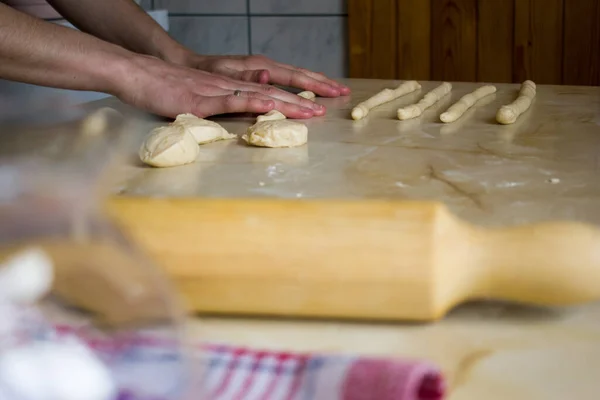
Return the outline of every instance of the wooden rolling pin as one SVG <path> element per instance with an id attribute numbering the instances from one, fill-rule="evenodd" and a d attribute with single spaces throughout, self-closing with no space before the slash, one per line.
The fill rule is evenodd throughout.
<path id="1" fill-rule="evenodd" d="M 468 225 L 455 218 L 441 204 L 425 202 L 242 200 L 202 199 L 159 199 L 120 197 L 109 201 L 109 210 L 116 220 L 172 277 L 193 310 L 214 313 L 429 321 L 441 318 L 454 306 L 470 299 L 498 299 L 542 305 L 571 305 L 600 299 L 600 230 L 579 223 L 553 223 L 494 230 L 488 230 Z"/>

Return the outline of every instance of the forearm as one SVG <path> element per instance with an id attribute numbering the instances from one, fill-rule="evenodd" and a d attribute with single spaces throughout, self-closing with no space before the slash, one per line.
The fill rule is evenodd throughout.
<path id="1" fill-rule="evenodd" d="M 67 89 L 96 91 L 111 93 L 118 90 L 118 81 L 125 76 L 124 67 L 132 56 L 131 52 L 81 32 L 37 19 L 24 14 L 0 3 L 0 78 L 40 85 Z"/>
<path id="2" fill-rule="evenodd" d="M 68 20 L 81 30 L 104 40 L 118 45 L 137 53 L 153 56 L 165 60 L 180 63 L 180 58 L 185 57 L 186 49 L 170 37 L 166 31 L 132 0 L 47 0 L 51 5 Z"/>

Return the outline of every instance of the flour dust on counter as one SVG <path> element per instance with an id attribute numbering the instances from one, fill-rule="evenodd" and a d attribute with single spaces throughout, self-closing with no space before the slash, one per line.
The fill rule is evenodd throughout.
<path id="1" fill-rule="evenodd" d="M 142 144 L 139 153 L 140 160 L 146 164 L 155 167 L 173 167 L 193 163 L 200 153 L 199 145 L 216 141 L 237 138 L 235 134 L 231 134 L 218 123 L 197 117 L 191 114 L 180 114 L 170 125 L 154 128 Z"/>

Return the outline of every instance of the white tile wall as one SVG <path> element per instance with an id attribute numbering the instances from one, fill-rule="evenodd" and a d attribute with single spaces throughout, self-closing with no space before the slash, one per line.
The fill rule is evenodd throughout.
<path id="1" fill-rule="evenodd" d="M 247 0 L 154 0 L 154 8 L 168 9 L 169 13 L 184 14 L 247 14 Z"/>
<path id="2" fill-rule="evenodd" d="M 345 34 L 346 30 L 346 19 L 341 17 L 318 16 L 320 17 L 251 17 L 251 47 L 254 54 L 262 54 L 279 61 L 321 72 L 333 78 L 343 77 L 347 75 Z"/>
<path id="3" fill-rule="evenodd" d="M 347 77 L 346 0 L 154 0 L 155 7 L 164 7 L 171 13 L 170 22 L 172 36 L 197 52 L 208 54 L 263 54 L 280 61 L 320 71 L 334 77 Z M 230 17 L 226 14 L 237 14 Z M 245 25 L 243 19 L 248 20 Z"/>
<path id="4" fill-rule="evenodd" d="M 140 0 L 138 4 L 143 8 L 146 10 L 154 9 L 153 0 Z"/>
<path id="5" fill-rule="evenodd" d="M 250 14 L 308 14 L 344 14 L 347 12 L 345 0 L 250 0 Z"/>
<path id="6" fill-rule="evenodd" d="M 246 17 L 229 16 L 209 17 L 194 16 L 192 17 L 182 17 L 176 16 L 170 18 L 170 33 L 172 37 L 189 48 L 201 54 L 225 54 L 229 55 L 240 54 L 249 54 L 248 21 Z"/>

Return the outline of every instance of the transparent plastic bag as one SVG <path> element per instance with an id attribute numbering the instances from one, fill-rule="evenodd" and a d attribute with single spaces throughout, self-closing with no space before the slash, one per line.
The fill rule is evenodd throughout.
<path id="1" fill-rule="evenodd" d="M 108 193 L 111 173 L 128 147 L 127 139 L 144 126 L 135 118 L 130 118 L 110 109 L 103 109 L 82 120 L 76 118 L 45 129 L 41 127 L 0 128 L 0 134 L 24 135 L 13 138 L 31 151 L 16 151 L 0 158 L 0 399 L 21 400 L 68 400 L 84 393 L 86 400 L 172 400 L 181 399 L 191 387 L 192 370 L 186 357 L 182 308 L 164 276 L 152 264 L 102 212 L 102 201 Z M 35 282 L 42 280 L 39 275 L 7 274 L 6 266 L 14 264 L 19 272 L 18 261 L 36 254 L 50 261 L 52 272 L 51 288 L 32 304 L 19 298 L 19 292 L 35 286 Z M 16 287 L 9 279 L 17 279 Z M 101 389 L 98 382 L 105 382 Z"/>

